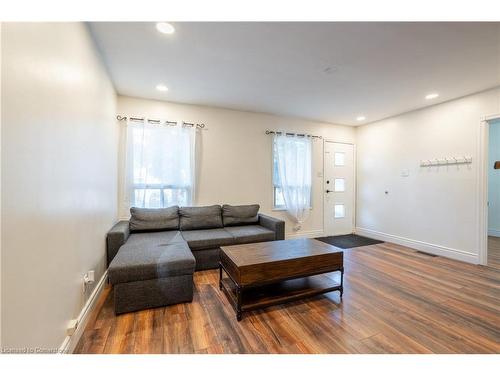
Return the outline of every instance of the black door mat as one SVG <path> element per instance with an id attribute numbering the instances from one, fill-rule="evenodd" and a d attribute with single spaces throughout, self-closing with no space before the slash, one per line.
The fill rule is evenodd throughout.
<path id="1" fill-rule="evenodd" d="M 381 241 L 361 236 L 353 234 L 348 235 L 332 236 L 316 238 L 315 239 L 329 244 L 340 248 L 345 249 L 371 245 L 383 243 L 383 241 Z"/>

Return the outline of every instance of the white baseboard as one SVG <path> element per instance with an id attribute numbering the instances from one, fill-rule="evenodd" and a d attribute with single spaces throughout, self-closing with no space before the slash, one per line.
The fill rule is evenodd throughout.
<path id="1" fill-rule="evenodd" d="M 488 229 L 488 234 L 489 236 L 500 237 L 500 230 L 496 229 Z"/>
<path id="2" fill-rule="evenodd" d="M 356 234 L 376 239 L 387 242 L 391 242 L 400 245 L 408 247 L 421 251 L 436 255 L 450 258 L 474 264 L 480 264 L 478 254 L 434 244 L 385 233 L 364 228 L 356 227 Z"/>
<path id="3" fill-rule="evenodd" d="M 59 349 L 59 353 L 73 353 L 74 350 L 83 333 L 91 313 L 103 290 L 106 284 L 107 276 L 107 269 L 102 276 L 98 283 L 92 292 L 84 306 L 81 311 L 77 319 L 78 323 L 77 327 L 73 335 L 66 337 Z"/>
<path id="4" fill-rule="evenodd" d="M 286 233 L 285 236 L 286 239 L 301 238 L 312 238 L 319 237 L 323 236 L 324 232 L 323 230 L 313 230 L 309 231 L 301 231 L 289 233 Z"/>

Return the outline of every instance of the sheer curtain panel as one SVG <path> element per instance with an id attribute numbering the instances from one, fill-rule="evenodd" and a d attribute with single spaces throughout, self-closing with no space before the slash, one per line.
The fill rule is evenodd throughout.
<path id="1" fill-rule="evenodd" d="M 286 210 L 296 224 L 295 229 L 300 229 L 303 222 L 308 218 L 311 205 L 311 183 L 312 143 L 310 137 L 294 135 L 286 135 L 284 131 L 282 135 L 278 134 L 274 134 L 274 145 L 277 162 L 277 171 L 278 183 L 282 191 Z"/>
<path id="2" fill-rule="evenodd" d="M 175 205 L 186 206 L 192 204 L 194 200 L 195 174 L 195 149 L 196 127 L 173 126 L 165 124 L 150 124 L 146 119 L 141 122 L 127 120 L 126 130 L 126 144 L 125 203 L 127 210 L 131 207 L 160 208 Z"/>

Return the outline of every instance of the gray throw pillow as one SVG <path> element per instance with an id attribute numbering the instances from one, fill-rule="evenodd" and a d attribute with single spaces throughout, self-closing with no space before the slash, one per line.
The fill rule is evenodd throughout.
<path id="1" fill-rule="evenodd" d="M 162 230 L 177 230 L 179 227 L 179 216 L 178 214 L 179 206 L 172 206 L 172 207 L 157 209 L 141 208 L 133 207 L 130 209 L 131 217 L 129 222 L 130 230 L 135 231 Z"/>
<path id="2" fill-rule="evenodd" d="M 212 206 L 196 207 L 179 207 L 180 225 L 180 229 L 183 230 L 206 229 L 223 227 L 221 212 L 221 206 L 217 205 Z"/>
<path id="3" fill-rule="evenodd" d="M 225 205 L 222 206 L 222 210 L 223 222 L 224 226 L 231 226 L 251 224 L 257 223 L 259 221 L 258 216 L 258 212 L 260 207 L 257 203 L 252 205 L 241 205 L 237 206 Z"/>

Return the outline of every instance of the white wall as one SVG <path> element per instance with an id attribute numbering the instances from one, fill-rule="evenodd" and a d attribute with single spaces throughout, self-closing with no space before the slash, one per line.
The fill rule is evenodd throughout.
<path id="1" fill-rule="evenodd" d="M 1 187 L 2 185 L 0 180 L 0 349 L 2 346 L 2 315 L 3 317 L 2 310 L 2 279 L 1 275 L 2 265 L 2 234 L 1 227 L 2 223 L 1 214 L 2 210 L 1 203 L 2 190 Z M 0 178 L 1 176 L 1 145 L 2 123 L 2 90 L 0 89 Z M 2 62 L 1 58 L 2 44 L 2 29 L 3 27 L 0 21 L 0 88 L 2 87 L 2 79 L 1 68 Z"/>
<path id="2" fill-rule="evenodd" d="M 93 268 L 98 281 L 105 269 L 105 233 L 117 219 L 117 168 L 118 134 L 115 122 L 115 92 L 99 60 L 85 25 L 80 23 L 4 23 L 2 33 L 2 132 L 1 137 L 2 191 L 2 344 L 4 348 L 39 347 L 49 349 L 58 349 L 66 336 L 66 326 L 69 320 L 77 317 L 85 301 L 82 288 L 82 275 Z"/>
<path id="3" fill-rule="evenodd" d="M 200 154 L 199 173 L 197 183 L 196 205 L 223 204 L 241 204 L 260 203 L 262 212 L 287 220 L 286 233 L 313 236 L 323 234 L 323 179 L 321 174 L 323 170 L 323 147 L 321 139 L 313 142 L 313 199 L 311 215 L 299 233 L 293 233 L 292 229 L 293 225 L 282 211 L 272 211 L 272 137 L 265 134 L 265 129 L 281 129 L 300 132 L 307 132 L 343 142 L 355 142 L 355 128 L 292 118 L 283 117 L 266 114 L 223 109 L 219 108 L 180 104 L 118 96 L 118 112 L 122 114 L 200 123 L 206 124 L 208 131 L 202 131 L 202 144 Z M 124 211 L 121 216 L 128 217 L 128 212 Z"/>
<path id="4" fill-rule="evenodd" d="M 487 169 L 488 173 L 488 200 L 489 204 L 488 209 L 488 229 L 489 235 L 500 237 L 500 169 L 493 169 L 494 164 L 496 161 L 500 161 L 500 121 L 495 121 L 490 123 L 489 130 L 488 163 Z"/>
<path id="5" fill-rule="evenodd" d="M 472 262 L 478 263 L 478 217 L 476 203 L 478 191 L 478 145 L 480 117 L 500 112 L 500 89 L 488 91 L 401 115 L 357 128 L 358 170 L 357 216 L 357 229 L 359 233 L 411 246 L 426 251 Z M 466 166 L 456 166 L 424 168 L 419 166 L 420 160 L 463 155 L 473 156 L 473 164 Z M 401 172 L 406 169 L 410 172 L 408 177 L 402 177 Z"/>

